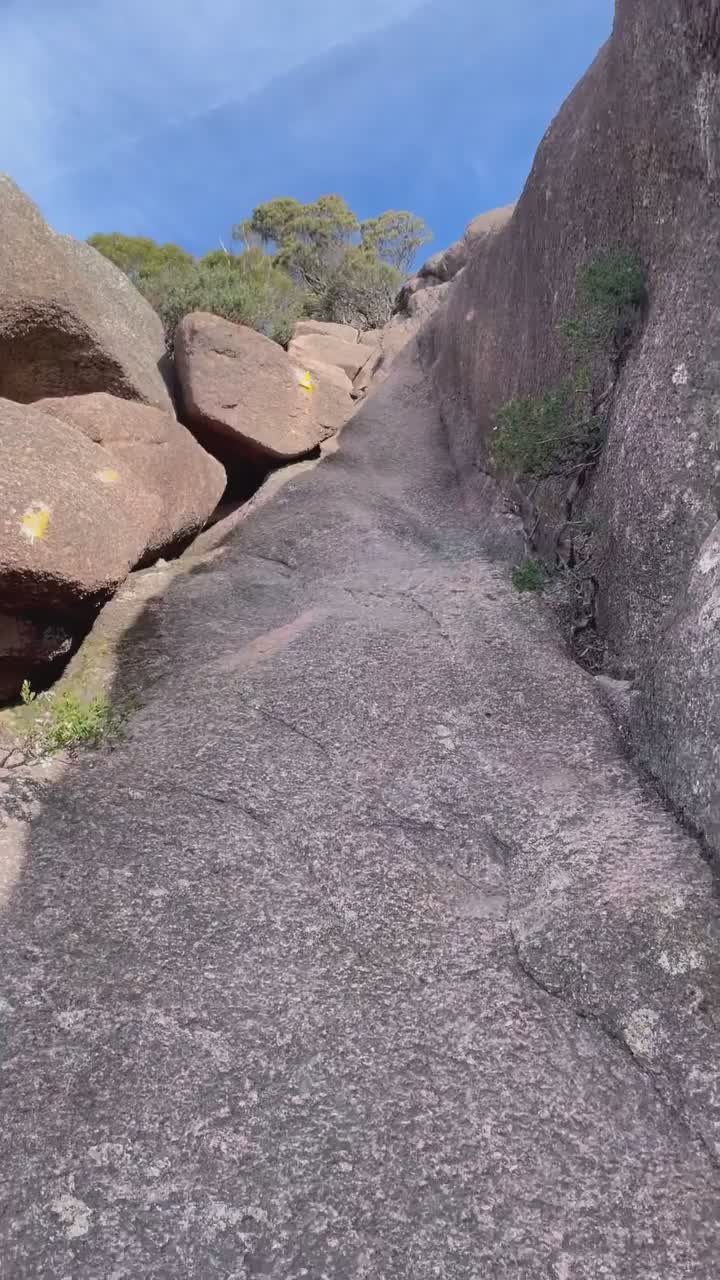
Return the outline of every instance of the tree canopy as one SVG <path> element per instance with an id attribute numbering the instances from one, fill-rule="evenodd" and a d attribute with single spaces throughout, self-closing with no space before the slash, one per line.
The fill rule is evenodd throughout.
<path id="1" fill-rule="evenodd" d="M 421 219 L 406 211 L 388 211 L 362 222 L 341 196 L 330 194 L 306 204 L 286 196 L 259 205 L 231 233 L 239 251 L 212 250 L 198 260 L 177 245 L 114 233 L 92 235 L 88 242 L 118 265 L 135 283 L 163 318 L 170 340 L 177 321 L 190 310 L 206 310 L 255 328 L 278 341 L 287 342 L 296 319 L 304 315 L 352 324 L 362 328 L 379 327 L 389 319 L 395 297 L 420 248 L 432 237 Z"/>
<path id="2" fill-rule="evenodd" d="M 174 243 L 159 244 L 149 238 L 127 236 L 116 232 L 108 234 L 99 233 L 89 237 L 88 242 L 136 282 L 140 277 L 150 275 L 168 266 L 186 266 L 192 264 L 193 256 Z"/>

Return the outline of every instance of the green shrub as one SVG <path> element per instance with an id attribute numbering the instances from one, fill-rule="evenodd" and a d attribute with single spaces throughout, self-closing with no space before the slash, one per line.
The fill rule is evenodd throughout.
<path id="1" fill-rule="evenodd" d="M 235 257 L 227 256 L 224 264 L 215 257 L 209 262 L 199 262 L 186 266 L 171 266 L 137 281 L 138 287 L 162 319 L 170 346 L 177 325 L 184 316 L 194 311 L 204 311 L 247 326 L 282 344 L 289 342 L 296 321 L 305 313 L 305 293 L 260 250 L 250 250 Z"/>
<path id="2" fill-rule="evenodd" d="M 51 699 L 48 722 L 43 737 L 44 748 L 49 754 L 64 748 L 86 745 L 95 746 L 113 728 L 114 718 L 109 703 L 105 698 L 98 696 L 87 702 L 82 701 L 75 693 L 68 692 Z"/>
<path id="3" fill-rule="evenodd" d="M 539 478 L 565 473 L 599 448 L 602 442 L 605 425 L 603 416 L 586 412 L 583 403 L 584 393 L 575 386 L 568 385 L 548 391 L 537 396 L 513 399 L 502 406 L 497 416 L 492 449 L 496 463 L 503 470 Z"/>
<path id="4" fill-rule="evenodd" d="M 641 260 L 635 253 L 621 249 L 614 249 L 596 256 L 579 270 L 576 282 L 576 302 L 574 312 L 561 323 L 561 331 L 569 341 L 577 359 L 586 360 L 599 351 L 611 356 L 622 353 L 633 333 L 646 295 L 646 274 Z"/>
<path id="5" fill-rule="evenodd" d="M 33 706 L 37 713 L 32 730 L 29 735 L 29 744 L 34 752 L 40 754 L 52 754 L 60 750 L 80 746 L 94 746 L 119 727 L 120 721 L 105 697 L 98 695 L 91 699 L 83 699 L 74 692 L 35 694 L 26 679 L 21 686 L 20 700 L 25 707 Z"/>
<path id="6" fill-rule="evenodd" d="M 543 563 L 537 559 L 528 559 L 514 569 L 511 576 L 512 584 L 517 591 L 521 593 L 542 591 L 546 583 L 547 575 Z"/>
<path id="7" fill-rule="evenodd" d="M 159 244 L 150 238 L 129 236 L 119 233 L 99 233 L 88 237 L 88 243 L 111 261 L 135 282 L 142 277 L 150 275 L 170 265 L 190 265 L 193 260 L 192 255 L 173 243 Z"/>
<path id="8" fill-rule="evenodd" d="M 352 248 L 347 251 L 338 267 L 329 278 L 322 298 L 318 299 L 312 309 L 319 318 L 352 325 L 362 329 L 383 327 L 392 315 L 394 301 L 405 277 L 398 269 L 380 260 L 373 254 L 361 248 Z"/>
<path id="9" fill-rule="evenodd" d="M 540 479 L 553 474 L 565 474 L 592 462 L 598 456 L 605 438 L 607 415 L 598 411 L 609 400 L 621 359 L 634 332 L 646 293 L 646 276 L 640 259 L 629 251 L 618 249 L 595 256 L 577 272 L 575 309 L 560 325 L 572 352 L 573 370 L 563 384 L 534 396 L 519 397 L 506 402 L 497 413 L 490 450 L 499 469 Z"/>

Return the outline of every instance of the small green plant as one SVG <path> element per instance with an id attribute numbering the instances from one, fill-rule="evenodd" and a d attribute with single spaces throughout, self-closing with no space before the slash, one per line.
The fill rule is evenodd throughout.
<path id="1" fill-rule="evenodd" d="M 574 369 L 562 384 L 535 396 L 518 397 L 505 403 L 497 413 L 491 449 L 498 468 L 540 479 L 553 475 L 564 475 L 590 465 L 601 453 L 607 428 L 607 415 L 600 411 L 611 396 L 619 365 L 633 335 L 646 293 L 646 276 L 640 259 L 629 251 L 617 249 L 596 256 L 579 270 L 576 282 L 576 300 L 573 312 L 559 326 L 569 343 Z"/>
<path id="2" fill-rule="evenodd" d="M 528 559 L 513 570 L 511 577 L 512 584 L 517 591 L 521 593 L 542 591 L 547 582 L 547 575 L 545 567 L 539 559 Z"/>
<path id="3" fill-rule="evenodd" d="M 58 696 L 50 702 L 48 722 L 43 735 L 43 744 L 46 751 L 51 754 L 61 749 L 84 745 L 95 746 L 113 727 L 114 717 L 107 699 L 98 695 L 89 701 L 84 701 L 71 691 Z"/>
<path id="4" fill-rule="evenodd" d="M 20 694 L 21 701 L 24 706 L 29 706 L 36 700 L 36 694 L 32 690 L 27 677 L 22 684 Z"/>
<path id="5" fill-rule="evenodd" d="M 98 695 L 91 699 L 83 699 L 76 693 L 69 691 L 60 694 L 44 693 L 36 696 L 27 679 L 22 682 L 20 694 L 21 703 L 27 707 L 34 705 L 39 713 L 28 736 L 27 745 L 33 755 L 52 754 L 60 750 L 80 746 L 96 746 L 104 738 L 119 728 L 120 720 L 105 697 Z"/>

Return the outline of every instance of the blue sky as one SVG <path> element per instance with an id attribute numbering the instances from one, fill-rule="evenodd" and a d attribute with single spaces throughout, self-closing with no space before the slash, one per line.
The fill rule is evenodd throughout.
<path id="1" fill-rule="evenodd" d="M 308 200 L 326 192 L 340 192 L 363 218 L 389 207 L 410 209 L 426 218 L 440 247 L 452 242 L 474 214 L 515 199 L 527 175 L 535 149 L 558 106 L 611 32 L 613 0 L 328 0 L 155 0 L 0 0 L 0 165 L 32 196 L 55 229 L 81 236 L 112 229 L 177 242 L 196 253 L 212 248 L 259 202 L 281 194 Z"/>

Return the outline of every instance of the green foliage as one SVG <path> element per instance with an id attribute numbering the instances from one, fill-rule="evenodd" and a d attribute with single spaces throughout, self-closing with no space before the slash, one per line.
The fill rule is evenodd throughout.
<path id="1" fill-rule="evenodd" d="M 250 218 L 234 229 L 233 238 L 251 246 L 256 236 L 264 247 L 274 247 L 276 263 L 304 288 L 317 296 L 323 294 L 330 278 L 359 230 L 358 219 L 339 195 L 326 195 L 307 205 L 284 197 L 256 207 Z"/>
<path id="2" fill-rule="evenodd" d="M 24 679 L 22 683 L 20 694 L 21 702 L 24 706 L 28 706 L 34 702 L 36 698 L 36 694 L 32 691 L 28 679 Z"/>
<path id="3" fill-rule="evenodd" d="M 513 570 L 511 577 L 512 584 L 517 591 L 521 593 L 542 591 L 547 582 L 547 574 L 542 561 L 535 559 L 528 559 Z"/>
<path id="4" fill-rule="evenodd" d="M 562 473 L 579 464 L 601 446 L 606 422 L 602 415 L 584 411 L 582 398 L 574 384 L 567 384 L 533 397 L 516 398 L 503 405 L 497 415 L 493 449 L 495 461 L 502 470 L 542 478 L 557 472 Z"/>
<path id="5" fill-rule="evenodd" d="M 599 351 L 614 359 L 622 354 L 634 331 L 639 313 L 646 296 L 646 275 L 641 261 L 637 255 L 626 250 L 616 249 L 597 255 L 579 270 L 576 283 L 576 302 L 574 312 L 561 323 L 561 331 L 568 340 L 577 360 L 591 359 Z"/>
<path id="6" fill-rule="evenodd" d="M 320 318 L 350 324 L 362 329 L 382 327 L 389 320 L 397 293 L 402 283 L 403 276 L 398 269 L 378 259 L 375 255 L 360 248 L 353 247 L 344 256 L 336 269 L 329 278 L 322 298 L 313 309 Z"/>
<path id="7" fill-rule="evenodd" d="M 288 343 L 295 324 L 305 310 L 304 292 L 260 250 L 256 248 L 234 257 L 225 255 L 224 263 L 213 256 L 209 264 L 206 259 L 181 268 L 170 267 L 152 276 L 140 280 L 137 286 L 162 318 L 170 343 L 179 319 L 193 311 L 205 311 L 253 328 L 279 343 Z"/>
<path id="8" fill-rule="evenodd" d="M 97 746 L 101 740 L 119 727 L 118 717 L 114 714 L 107 699 L 99 695 L 86 701 L 72 691 L 59 694 L 42 694 L 38 697 L 32 690 L 26 678 L 21 687 L 21 702 L 25 707 L 35 703 L 38 710 L 42 709 L 36 720 L 32 737 L 32 749 L 39 754 L 52 754 L 60 750 L 82 746 Z"/>
<path id="9" fill-rule="evenodd" d="M 102 738 L 106 736 L 113 726 L 114 721 L 111 709 L 106 699 L 98 696 L 87 702 L 82 701 L 76 694 L 68 692 L 51 699 L 49 721 L 45 730 L 43 741 L 45 750 L 51 754 L 62 749 L 85 745 L 96 746 Z"/>
<path id="10" fill-rule="evenodd" d="M 391 314 L 393 301 L 418 248 L 431 237 L 422 220 L 407 212 L 390 211 L 361 223 L 343 199 L 336 195 L 325 195 L 307 205 L 283 196 L 257 207 L 249 218 L 234 228 L 233 237 L 248 246 L 259 244 L 273 251 L 273 262 L 306 292 L 308 312 L 321 318 L 374 328 L 385 323 Z"/>
<path id="11" fill-rule="evenodd" d="M 233 229 L 233 239 L 243 243 L 247 248 L 258 242 L 264 246 L 278 249 L 290 239 L 293 233 L 291 229 L 296 219 L 300 217 L 304 206 L 297 200 L 286 197 L 279 197 L 256 207 L 251 216 Z"/>
<path id="12" fill-rule="evenodd" d="M 174 244 L 160 245 L 148 238 L 98 233 L 88 241 L 127 274 L 162 317 L 170 346 L 177 321 L 191 310 L 204 310 L 249 326 L 286 345 L 295 322 L 302 314 L 373 328 L 389 320 L 394 300 L 418 249 L 431 237 L 422 220 L 405 211 L 389 211 L 361 223 L 342 197 L 330 193 L 306 204 L 289 197 L 280 197 L 257 206 L 249 217 L 233 229 L 233 239 L 242 246 L 240 253 L 230 254 L 223 249 L 212 250 L 198 260 Z"/>
<path id="13" fill-rule="evenodd" d="M 506 402 L 497 413 L 491 449 L 499 469 L 540 479 L 553 474 L 566 474 L 592 462 L 600 454 L 606 430 L 606 414 L 599 412 L 609 398 L 622 356 L 633 336 L 646 292 L 646 276 L 640 259 L 629 251 L 618 249 L 595 256 L 577 272 L 575 308 L 559 327 L 571 346 L 573 372 L 562 385 L 533 396 L 519 397 Z"/>
<path id="14" fill-rule="evenodd" d="M 402 273 L 407 273 L 411 268 L 417 251 L 431 239 L 431 234 L 422 219 L 406 211 L 394 211 L 390 210 L 377 217 L 363 221 L 360 228 L 362 248 L 376 256 L 382 262 Z"/>
<path id="15" fill-rule="evenodd" d="M 193 260 L 191 255 L 172 242 L 161 245 L 149 238 L 125 236 L 120 233 L 103 234 L 99 233 L 88 238 L 88 243 L 108 258 L 135 282 L 141 278 L 149 276 L 169 266 L 177 267 L 191 264 Z"/>

